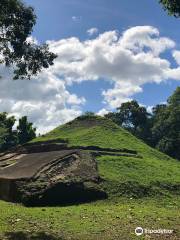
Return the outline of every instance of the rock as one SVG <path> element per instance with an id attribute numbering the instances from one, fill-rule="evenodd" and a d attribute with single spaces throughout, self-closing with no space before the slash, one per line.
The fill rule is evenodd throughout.
<path id="1" fill-rule="evenodd" d="M 16 219 L 15 222 L 17 222 L 21 221 L 21 219 Z"/>
<path id="2" fill-rule="evenodd" d="M 0 159 L 0 198 L 7 201 L 24 203 L 26 205 L 33 205 L 31 206 L 42 205 L 71 204 L 75 203 L 86 202 L 107 197 L 106 193 L 99 187 L 99 178 L 96 160 L 90 152 L 86 150 L 73 149 L 54 147 L 45 145 L 48 147 L 40 147 L 38 153 L 38 147 L 34 146 L 29 150 L 25 148 L 16 149 L 16 151 L 5 154 L 1 154 Z"/>

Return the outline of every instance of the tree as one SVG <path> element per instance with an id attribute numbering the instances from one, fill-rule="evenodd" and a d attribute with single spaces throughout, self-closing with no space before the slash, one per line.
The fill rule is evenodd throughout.
<path id="1" fill-rule="evenodd" d="M 27 121 L 27 116 L 23 116 L 20 120 L 19 118 L 19 125 L 17 127 L 17 131 L 18 139 L 20 144 L 23 144 L 31 140 L 36 137 L 36 128 L 34 128 L 32 123 Z"/>
<path id="2" fill-rule="evenodd" d="M 167 105 L 157 105 L 153 110 L 153 121 L 152 134 L 153 140 L 155 144 L 155 147 L 161 151 L 175 158 L 180 159 L 180 147 L 179 149 L 180 143 L 180 87 L 178 87 L 171 97 L 169 97 Z"/>
<path id="3" fill-rule="evenodd" d="M 123 103 L 118 109 L 117 107 L 117 112 L 107 114 L 106 117 L 111 119 L 113 121 L 120 126 L 124 127 L 127 131 L 128 130 L 137 137 L 141 138 L 142 139 L 148 143 L 150 143 L 151 135 L 150 131 L 151 125 L 150 115 L 147 111 L 145 107 L 139 105 L 137 101 L 134 100 L 129 102 Z"/>
<path id="4" fill-rule="evenodd" d="M 123 120 L 121 114 L 118 113 L 120 112 L 109 112 L 104 116 L 109 119 L 110 119 L 115 123 L 120 126 L 122 126 Z"/>
<path id="5" fill-rule="evenodd" d="M 159 1 L 163 6 L 163 7 L 167 12 L 168 10 L 168 14 L 171 15 L 175 16 L 176 17 L 180 17 L 180 0 L 159 0 Z"/>
<path id="6" fill-rule="evenodd" d="M 33 124 L 27 121 L 27 117 L 25 116 L 20 119 L 19 120 L 19 124 L 17 127 L 17 129 L 15 129 L 14 125 L 16 121 L 15 117 L 13 116 L 8 117 L 8 114 L 4 112 L 2 113 L 0 113 L 0 151 L 4 151 L 7 150 L 12 147 L 17 145 L 18 144 L 22 144 L 27 142 L 31 140 L 35 137 L 36 137 L 36 128 L 33 127 Z"/>
<path id="7" fill-rule="evenodd" d="M 146 122 L 148 114 L 145 107 L 143 107 L 139 106 L 138 102 L 134 100 L 133 101 L 124 103 L 118 108 L 116 109 L 118 110 L 122 120 L 122 125 L 124 125 L 126 129 L 130 128 L 135 133 L 137 130 L 138 126 L 141 126 Z"/>
<path id="8" fill-rule="evenodd" d="M 149 114 L 146 109 L 138 104 L 137 101 L 133 101 L 124 103 L 118 108 L 116 112 L 111 112 L 104 116 L 115 122 L 115 123 L 129 131 L 137 137 L 141 139 L 151 146 L 156 148 L 174 158 L 180 159 L 180 98 L 180 87 L 177 87 L 174 93 L 168 99 L 166 104 L 160 104 L 156 105 L 153 109 L 153 114 Z"/>
<path id="9" fill-rule="evenodd" d="M 13 127 L 16 120 L 15 119 L 13 116 L 9 117 L 8 118 L 8 114 L 4 112 L 5 113 L 0 113 L 0 150 L 5 150 L 17 144 L 18 140 L 17 139 L 17 135 L 15 130 L 13 130 Z"/>
<path id="10" fill-rule="evenodd" d="M 177 87 L 175 91 L 172 96 L 170 96 L 168 100 L 168 104 L 173 107 L 180 107 L 180 87 Z"/>
<path id="11" fill-rule="evenodd" d="M 3 127 L 0 127 L 0 150 L 2 150 L 4 145 L 7 134 L 7 130 Z"/>
<path id="12" fill-rule="evenodd" d="M 53 64 L 53 60 L 57 57 L 54 53 L 49 52 L 48 45 L 39 45 L 27 40 L 27 39 L 31 34 L 34 26 L 36 22 L 36 16 L 32 7 L 29 7 L 23 4 L 21 0 L 1 0 L 0 3 L 0 53 L 1 57 L 0 62 L 8 66 L 14 66 L 14 79 L 22 78 L 21 79 L 27 78 L 30 79 L 31 75 L 35 75 L 43 69 L 41 68 L 47 68 Z"/>

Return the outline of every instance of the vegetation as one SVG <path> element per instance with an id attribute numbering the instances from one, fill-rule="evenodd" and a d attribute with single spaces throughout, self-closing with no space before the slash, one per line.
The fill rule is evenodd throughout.
<path id="1" fill-rule="evenodd" d="M 3 63 L 7 66 L 14 66 L 14 79 L 32 77 L 30 76 L 36 74 L 43 68 L 47 68 L 54 63 L 52 62 L 56 57 L 56 55 L 48 51 L 48 45 L 40 45 L 26 40 L 31 34 L 34 26 L 36 22 L 36 17 L 33 8 L 27 6 L 20 0 L 1 0 L 0 3 L 0 50 L 1 58 L 0 63 Z"/>
<path id="2" fill-rule="evenodd" d="M 0 230 L 3 236 L 5 231 L 10 233 L 5 235 L 9 239 L 13 236 L 24 236 L 24 239 L 45 239 L 41 235 L 54 240 L 61 239 L 87 240 L 96 239 L 101 240 L 119 239 L 128 240 L 137 238 L 134 233 L 134 229 L 138 226 L 154 229 L 160 228 L 173 229 L 174 233 L 168 236 L 161 235 L 153 236 L 156 239 L 179 239 L 178 225 L 179 223 L 178 216 L 180 179 L 179 174 L 180 167 L 179 162 L 148 146 L 130 133 L 108 119 L 90 114 L 86 114 L 69 123 L 59 127 L 47 134 L 31 141 L 33 142 L 64 139 L 68 140 L 70 146 L 95 146 L 120 149 L 126 148 L 136 150 L 142 158 L 119 156 L 101 156 L 97 158 L 99 171 L 102 180 L 101 187 L 107 191 L 109 196 L 107 200 L 73 206 L 60 207 L 26 208 L 20 205 L 15 205 L 3 202 L 0 202 L 0 206 L 3 213 L 0 217 Z M 144 235 L 141 239 L 147 239 Z"/>
<path id="3" fill-rule="evenodd" d="M 149 189 L 147 195 L 159 192 L 162 193 L 169 187 L 175 188 L 180 179 L 179 180 L 178 174 L 179 166 L 178 162 L 150 147 L 132 135 L 132 134 L 121 128 L 110 120 L 99 116 L 89 116 L 85 117 L 80 117 L 75 120 L 57 128 L 45 135 L 32 140 L 32 142 L 47 141 L 61 138 L 67 139 L 70 146 L 97 146 L 105 148 L 122 149 L 127 149 L 135 150 L 143 158 L 102 156 L 98 158 L 101 174 L 107 181 L 109 185 L 103 186 L 110 188 L 107 190 L 111 192 L 113 184 L 115 193 L 119 192 L 123 194 L 119 189 L 127 184 L 132 187 L 135 182 L 134 188 L 138 188 L 139 194 L 141 194 L 142 186 Z M 142 174 L 144 172 L 148 173 L 148 177 Z"/>
<path id="4" fill-rule="evenodd" d="M 0 151 L 3 151 L 8 149 L 18 144 L 22 144 L 27 142 L 31 140 L 36 137 L 36 129 L 34 128 L 32 123 L 28 122 L 27 117 L 25 116 L 19 119 L 19 123 L 16 130 L 15 131 L 14 127 L 16 120 L 14 116 L 8 117 L 8 114 L 4 112 L 5 113 L 0 113 Z"/>
<path id="5" fill-rule="evenodd" d="M 152 143 L 151 130 L 152 125 L 151 114 L 147 112 L 146 108 L 142 106 L 139 105 L 137 101 L 134 100 L 130 102 L 121 103 L 123 104 L 119 107 L 118 107 L 116 112 L 111 112 L 106 115 L 106 117 L 112 120 L 120 126 L 131 132 L 134 135 L 139 138 L 143 140 L 147 143 L 150 144 Z"/>
<path id="6" fill-rule="evenodd" d="M 175 158 L 180 159 L 180 147 L 179 149 L 180 143 L 180 87 L 178 87 L 174 93 L 168 100 L 168 101 L 167 105 L 160 105 L 156 106 L 153 110 L 153 120 L 152 135 L 154 146 L 158 149 Z"/>
<path id="7" fill-rule="evenodd" d="M 10 117 L 9 118 L 7 113 L 0 113 L 0 146 L 0 150 L 5 150 L 13 146 L 17 143 L 17 135 L 15 131 L 13 131 L 13 127 L 15 123 L 15 118 L 12 116 Z"/>
<path id="8" fill-rule="evenodd" d="M 145 107 L 139 106 L 138 101 L 133 101 L 124 103 L 118 108 L 116 112 L 110 112 L 105 116 L 110 119 L 116 123 L 120 126 L 131 132 L 132 134 L 141 139 L 145 142 L 151 146 L 156 148 L 161 151 L 175 158 L 180 159 L 180 151 L 178 146 L 180 145 L 180 87 L 177 87 L 176 91 L 174 92 L 172 96 L 168 98 L 167 104 L 163 104 L 155 106 L 152 114 L 148 113 Z"/>
<path id="9" fill-rule="evenodd" d="M 20 119 L 19 120 L 19 125 L 17 127 L 17 132 L 18 140 L 19 144 L 22 144 L 27 142 L 31 140 L 36 137 L 36 128 L 33 128 L 33 124 L 29 122 L 28 123 L 27 116 L 25 116 Z"/>
<path id="10" fill-rule="evenodd" d="M 135 236 L 134 229 L 138 226 L 151 229 L 173 229 L 174 233 L 168 236 L 162 235 L 151 235 L 151 239 L 162 240 L 166 239 L 173 240 L 179 239 L 179 235 L 178 231 L 179 227 L 179 222 L 178 211 L 180 200 L 176 197 L 160 197 L 158 198 L 133 199 L 127 198 L 116 198 L 113 200 L 98 201 L 93 203 L 84 204 L 73 206 L 60 207 L 26 208 L 20 205 L 10 204 L 0 201 L 1 212 L 0 219 L 0 239 L 7 240 L 70 240 L 90 240 L 94 239 L 103 240 L 113 240 L 117 239 L 130 240 L 128 239 L 134 240 L 138 238 Z M 138 239 L 147 239 L 147 236 L 143 236 Z"/>
<path id="11" fill-rule="evenodd" d="M 163 5 L 164 9 L 168 12 L 169 15 L 172 15 L 176 17 L 180 17 L 180 1 L 178 0 L 159 0 L 159 2 Z"/>
<path id="12" fill-rule="evenodd" d="M 30 140 L 34 142 L 54 140 L 59 141 L 67 141 L 70 146 L 96 146 L 121 150 L 126 149 L 137 151 L 138 156 L 112 156 L 106 155 L 97 157 L 98 168 L 102 182 L 100 186 L 108 193 L 108 199 L 91 203 L 72 206 L 66 206 L 27 208 L 21 205 L 0 201 L 0 239 L 6 240 L 85 240 L 90 240 L 94 239 L 105 240 L 124 239 L 122 240 L 137 239 L 133 230 L 138 226 L 151 229 L 173 229 L 173 234 L 169 235 L 143 236 L 139 239 L 180 239 L 178 210 L 180 206 L 179 196 L 180 190 L 180 162 L 146 145 L 143 141 L 174 157 L 179 158 L 180 132 L 180 88 L 178 88 L 165 105 L 159 105 L 154 108 L 152 115 L 148 114 L 145 108 L 141 106 L 135 101 L 122 104 L 115 113 L 109 113 L 105 118 L 96 116 L 89 112 L 73 121 L 57 128 L 43 136 L 34 139 L 36 130 L 25 116 L 20 119 L 16 131 L 14 127 L 16 120 L 13 116 L 9 117 L 7 113 L 0 113 L 0 150 L 5 150 L 17 144 L 22 144 Z M 50 52 L 47 45 L 39 45 L 27 40 L 36 22 L 36 17 L 32 8 L 27 6 L 20 0 L 0 0 L 0 44 L 1 64 L 14 67 L 14 79 L 22 78 L 28 78 L 53 64 L 56 55 Z M 180 2 L 176 0 L 159 0 L 170 14 L 180 18 Z M 143 140 L 138 140 L 136 136 Z"/>

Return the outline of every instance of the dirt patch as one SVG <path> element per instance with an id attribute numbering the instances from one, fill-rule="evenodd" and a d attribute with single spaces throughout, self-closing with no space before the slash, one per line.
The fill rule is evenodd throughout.
<path id="1" fill-rule="evenodd" d="M 86 201 L 90 201 L 107 197 L 106 193 L 101 190 L 99 186 L 99 178 L 96 160 L 90 152 L 76 149 L 67 150 L 31 153 L 23 154 L 19 152 L 18 154 L 13 153 L 12 155 L 4 156 L 0 159 L 0 198 L 4 200 L 15 202 L 21 202 L 27 205 L 34 205 L 32 206 L 41 205 L 66 204 L 76 203 Z M 14 163 L 5 167 L 10 161 Z"/>
<path id="2" fill-rule="evenodd" d="M 122 149 L 102 148 L 95 146 L 83 146 L 69 147 L 67 142 L 49 142 L 33 143 L 27 144 L 13 149 L 13 150 L 0 155 L 0 198 L 8 201 L 17 202 L 21 202 L 25 204 L 32 205 L 46 204 L 50 205 L 59 203 L 61 204 L 76 203 L 85 201 L 89 201 L 97 199 L 106 198 L 107 194 L 101 189 L 100 178 L 98 174 L 97 162 L 96 161 L 95 156 L 105 155 L 131 157 L 141 158 L 136 151 L 128 149 Z"/>

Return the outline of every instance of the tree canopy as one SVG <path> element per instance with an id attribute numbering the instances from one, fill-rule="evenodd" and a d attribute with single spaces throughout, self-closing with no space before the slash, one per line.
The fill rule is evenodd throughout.
<path id="1" fill-rule="evenodd" d="M 20 79 L 28 78 L 30 79 L 31 75 L 35 75 L 43 69 L 41 68 L 47 68 L 53 64 L 53 60 L 57 57 L 54 53 L 49 52 L 48 46 L 47 44 L 39 45 L 31 41 L 26 40 L 31 34 L 36 23 L 36 16 L 32 7 L 27 6 L 20 0 L 1 0 L 0 3 L 0 57 L 0 63 L 3 63 L 7 66 L 13 66 L 14 70 L 14 79 L 22 78 Z"/>
<path id="2" fill-rule="evenodd" d="M 16 134 L 13 130 L 13 126 L 14 126 L 16 120 L 15 119 L 13 116 L 9 117 L 8 118 L 8 114 L 4 112 L 5 113 L 0 113 L 0 149 L 1 149 L 5 150 L 11 147 L 17 143 L 17 138 Z"/>
<path id="3" fill-rule="evenodd" d="M 180 87 L 178 87 L 174 93 L 168 99 L 166 104 L 159 104 L 154 107 L 152 114 L 148 113 L 145 107 L 141 106 L 135 101 L 128 102 L 124 103 L 118 108 L 116 112 L 111 112 L 106 115 L 106 117 L 111 119 L 117 124 L 122 127 L 131 132 L 132 134 L 141 139 L 151 146 L 156 148 L 161 151 L 175 158 L 180 159 L 180 150 L 179 145 L 180 147 Z"/>
<path id="4" fill-rule="evenodd" d="M 180 143 L 180 88 L 179 86 L 171 97 L 169 97 L 167 105 L 160 105 L 156 106 L 153 110 L 153 119 L 152 136 L 154 143 L 155 147 L 164 152 L 175 158 L 180 159 L 180 147 L 179 149 Z"/>
<path id="5" fill-rule="evenodd" d="M 0 151 L 3 151 L 8 149 L 18 144 L 22 144 L 27 142 L 31 140 L 36 137 L 36 128 L 34 128 L 32 123 L 28 122 L 26 115 L 19 119 L 19 122 L 17 128 L 14 127 L 16 120 L 14 116 L 10 116 L 10 118 L 7 113 L 3 112 L 4 113 L 0 113 Z"/>
<path id="6" fill-rule="evenodd" d="M 129 131 L 137 137 L 138 137 L 146 141 L 150 141 L 150 124 L 151 122 L 149 117 L 150 115 L 147 111 L 145 107 L 139 105 L 137 101 L 133 100 L 133 101 L 122 103 L 123 104 L 119 107 L 118 107 L 116 112 L 111 112 L 106 115 L 106 117 L 110 118 L 112 120 L 117 124 L 123 127 L 127 130 Z"/>
<path id="7" fill-rule="evenodd" d="M 180 0 L 159 0 L 159 1 L 163 6 L 166 11 L 168 11 L 168 14 L 171 15 L 175 16 L 176 17 L 180 17 Z"/>
<path id="8" fill-rule="evenodd" d="M 17 134 L 20 145 L 21 144 L 25 143 L 31 140 L 36 137 L 36 128 L 34 128 L 32 123 L 28 122 L 27 117 L 28 116 L 24 116 L 20 119 L 19 120 L 19 126 L 18 124 L 17 129 L 18 133 Z"/>

